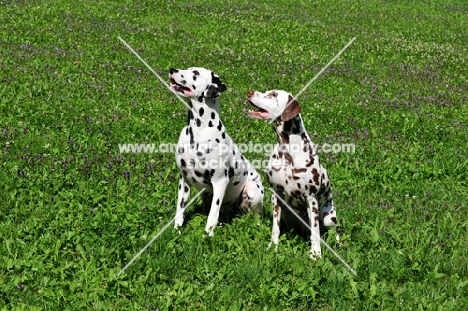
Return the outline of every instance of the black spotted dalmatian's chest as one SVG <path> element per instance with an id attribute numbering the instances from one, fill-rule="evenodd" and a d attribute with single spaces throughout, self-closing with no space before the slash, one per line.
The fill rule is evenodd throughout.
<path id="1" fill-rule="evenodd" d="M 180 135 L 176 153 L 176 163 L 185 181 L 190 185 L 200 190 L 204 188 L 208 193 L 212 193 L 212 183 L 223 178 L 228 178 L 229 180 L 224 201 L 227 203 L 232 203 L 238 200 L 243 188 L 247 181 L 251 180 L 255 180 L 260 177 L 256 171 L 252 169 L 249 162 L 245 159 L 224 129 L 224 127 L 215 125 L 214 127 L 207 126 L 201 131 L 188 126 L 183 129 Z"/>

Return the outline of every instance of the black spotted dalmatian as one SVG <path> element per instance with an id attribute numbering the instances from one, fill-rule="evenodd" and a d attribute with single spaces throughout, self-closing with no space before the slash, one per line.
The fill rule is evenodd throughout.
<path id="1" fill-rule="evenodd" d="M 176 152 L 176 162 L 180 172 L 180 176 L 175 224 L 176 228 L 183 224 L 183 215 L 190 193 L 190 187 L 194 187 L 199 190 L 206 189 L 202 195 L 203 204 L 205 208 L 210 207 L 205 231 L 212 237 L 214 227 L 217 225 L 221 206 L 239 206 L 243 211 L 248 212 L 252 211 L 262 215 L 264 191 L 260 175 L 240 152 L 228 134 L 219 116 L 219 103 L 218 96 L 227 89 L 218 76 L 211 71 L 203 68 L 192 67 L 186 70 L 171 68 L 169 77 L 172 91 L 186 100 L 191 108 L 188 113 L 188 124 L 181 132 Z"/>
<path id="2" fill-rule="evenodd" d="M 264 93 L 253 91 L 248 91 L 248 100 L 254 110 L 249 112 L 249 117 L 272 121 L 273 128 L 279 137 L 269 161 L 267 175 L 268 180 L 277 194 L 309 224 L 311 229 L 311 258 L 316 259 L 321 257 L 320 237 L 320 227 L 336 227 L 336 213 L 333 203 L 328 173 L 320 164 L 316 148 L 308 136 L 301 117 L 301 107 L 291 94 L 281 90 L 272 90 Z M 295 218 L 278 198 L 272 192 L 273 220 L 272 237 L 270 245 L 273 241 L 277 249 L 280 231 L 280 219 L 291 222 Z"/>

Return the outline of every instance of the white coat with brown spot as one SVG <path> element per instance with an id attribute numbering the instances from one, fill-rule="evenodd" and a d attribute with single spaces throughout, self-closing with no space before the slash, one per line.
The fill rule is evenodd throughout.
<path id="1" fill-rule="evenodd" d="M 278 141 L 270 157 L 267 174 L 268 180 L 275 191 L 292 209 L 308 223 L 312 231 L 310 236 L 311 244 L 311 258 L 316 259 L 321 257 L 320 234 L 320 226 L 329 227 L 336 226 L 336 213 L 333 202 L 328 173 L 320 164 L 316 148 L 309 138 L 300 114 L 301 107 L 291 94 L 281 90 L 274 90 L 265 92 L 248 91 L 248 101 L 255 110 L 249 111 L 249 117 L 272 121 L 273 127 L 278 137 Z M 290 222 L 297 223 L 289 212 L 276 195 L 272 193 L 273 217 L 273 225 L 271 242 L 278 245 L 280 230 L 280 219 Z"/>

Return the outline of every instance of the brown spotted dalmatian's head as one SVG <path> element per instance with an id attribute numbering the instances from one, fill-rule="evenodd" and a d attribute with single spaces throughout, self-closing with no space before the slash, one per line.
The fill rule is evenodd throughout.
<path id="1" fill-rule="evenodd" d="M 273 90 L 262 93 L 257 91 L 249 90 L 248 93 L 248 100 L 250 104 L 254 109 L 248 112 L 249 116 L 256 119 L 273 120 L 289 121 L 301 112 L 301 108 L 298 102 L 294 99 L 292 95 L 285 91 L 281 90 Z"/>
<path id="2" fill-rule="evenodd" d="M 218 75 L 207 69 L 198 67 L 192 67 L 184 70 L 173 68 L 170 69 L 169 79 L 171 84 L 170 87 L 174 93 L 183 97 L 197 99 L 201 102 L 205 98 L 213 98 L 217 97 L 222 93 L 227 90 L 226 85 L 222 83 Z"/>

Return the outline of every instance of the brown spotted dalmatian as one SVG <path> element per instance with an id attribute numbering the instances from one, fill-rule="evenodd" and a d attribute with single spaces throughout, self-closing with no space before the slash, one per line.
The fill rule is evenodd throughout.
<path id="1" fill-rule="evenodd" d="M 263 93 L 250 90 L 248 94 L 248 100 L 254 110 L 249 112 L 249 117 L 272 121 L 273 128 L 279 137 L 269 161 L 267 175 L 268 180 L 277 194 L 309 224 L 311 229 L 311 258 L 316 259 L 321 257 L 320 237 L 320 227 L 336 227 L 336 213 L 333 203 L 328 173 L 320 164 L 316 148 L 308 136 L 300 113 L 301 107 L 291 94 L 281 90 L 274 90 Z M 275 243 L 277 249 L 280 231 L 280 219 L 284 219 L 286 223 L 291 223 L 295 218 L 273 192 L 272 194 L 273 218 L 272 238 L 271 242 Z"/>
<path id="2" fill-rule="evenodd" d="M 188 113 L 188 124 L 181 132 L 176 152 L 176 162 L 180 172 L 180 179 L 178 189 L 178 198 L 175 224 L 176 228 L 183 224 L 183 214 L 190 195 L 190 187 L 194 187 L 199 190 L 206 189 L 202 195 L 203 207 L 209 207 L 209 213 L 205 230 L 211 237 L 218 222 L 221 207 L 239 206 L 243 211 L 248 212 L 252 211 L 258 214 L 262 214 L 264 191 L 260 175 L 241 153 L 228 134 L 219 116 L 219 103 L 218 96 L 227 89 L 218 76 L 211 71 L 204 68 L 193 67 L 185 70 L 171 68 L 169 76 L 172 91 L 186 100 L 191 108 Z"/>

